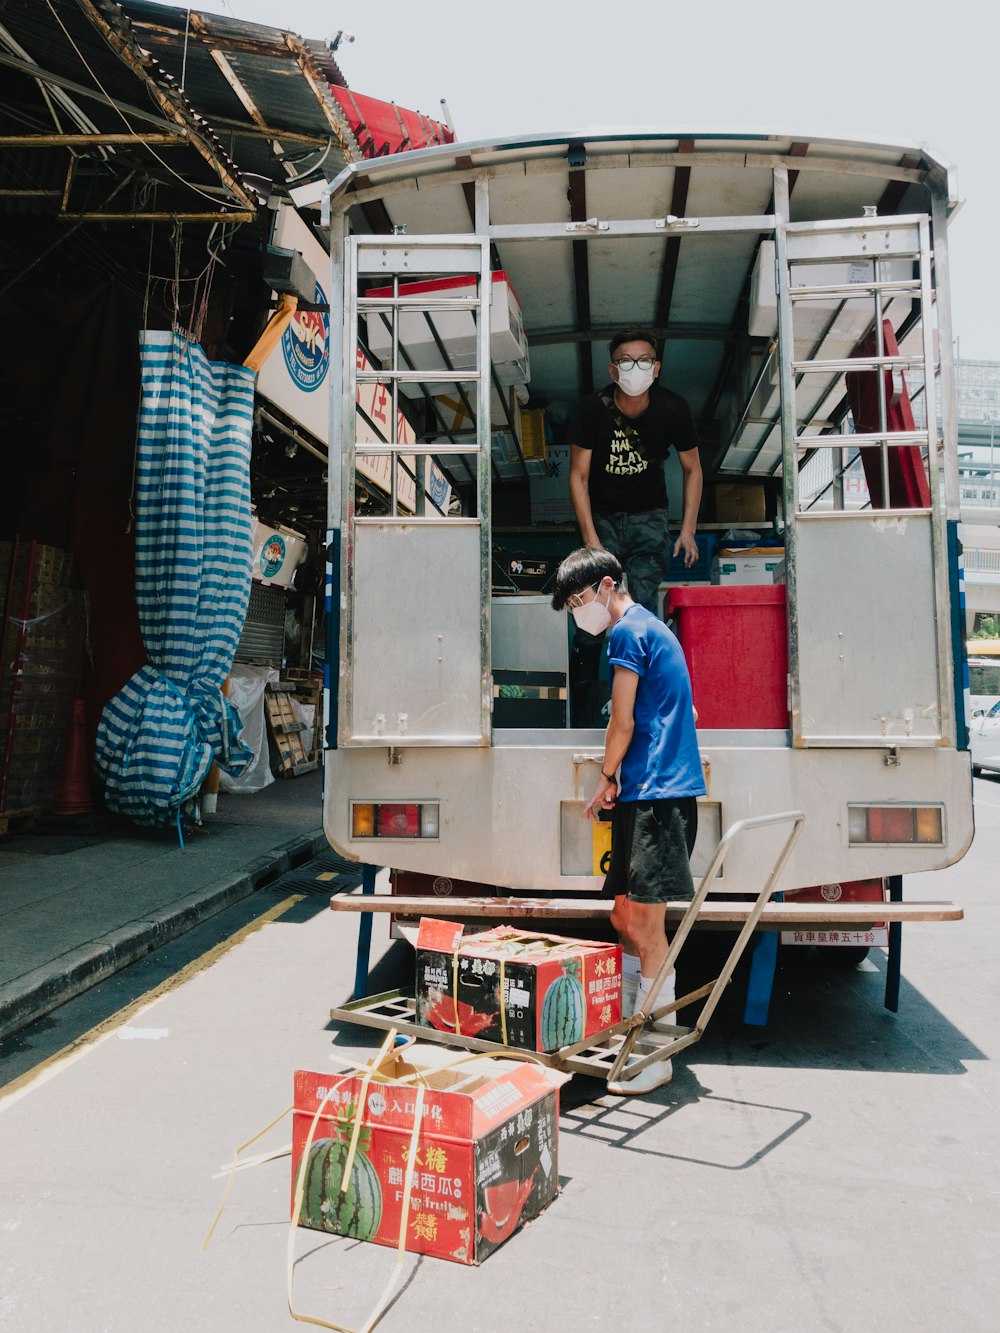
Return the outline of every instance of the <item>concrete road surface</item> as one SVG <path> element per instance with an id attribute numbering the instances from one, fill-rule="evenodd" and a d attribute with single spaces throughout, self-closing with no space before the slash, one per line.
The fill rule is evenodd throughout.
<path id="1" fill-rule="evenodd" d="M 978 835 L 969 857 L 951 870 L 907 880 L 907 896 L 954 897 L 966 906 L 964 923 L 906 927 L 900 1011 L 882 1009 L 883 960 L 846 970 L 800 950 L 783 950 L 769 1027 L 743 1027 L 739 977 L 704 1041 L 680 1060 L 673 1084 L 643 1101 L 610 1098 L 597 1083 L 575 1079 L 564 1094 L 559 1151 L 562 1196 L 478 1269 L 407 1255 L 400 1292 L 380 1326 L 387 1333 L 548 1333 L 552 1330 L 800 1332 L 804 1330 L 994 1333 L 1000 1318 L 1000 1134 L 999 1129 L 1000 779 L 976 781 Z M 19 1333 L 272 1333 L 293 1327 L 284 1292 L 290 1169 L 287 1156 L 239 1173 L 212 1244 L 199 1249 L 226 1184 L 215 1176 L 232 1152 L 290 1104 L 293 1069 L 335 1070 L 331 1056 L 373 1045 L 361 1029 L 333 1030 L 327 1012 L 351 990 L 357 923 L 310 897 L 292 904 L 277 894 L 262 893 L 26 1031 L 0 1062 L 0 1218 L 0 1327 Z M 359 1330 L 394 1265 L 390 1250 L 301 1230 L 296 1235 L 295 1307 L 329 1325 Z M 700 940 L 685 956 L 681 985 L 707 980 L 713 945 Z M 378 965 L 382 982 L 405 979 L 412 957 L 398 945 Z M 291 1136 L 286 1119 L 248 1152 L 284 1145 Z"/>

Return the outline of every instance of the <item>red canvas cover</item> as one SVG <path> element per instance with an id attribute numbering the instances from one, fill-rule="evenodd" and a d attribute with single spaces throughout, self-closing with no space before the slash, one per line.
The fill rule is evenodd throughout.
<path id="1" fill-rule="evenodd" d="M 345 88 L 330 86 L 330 92 L 339 104 L 365 157 L 376 157 L 454 142 L 455 135 L 448 127 L 424 115 Z"/>

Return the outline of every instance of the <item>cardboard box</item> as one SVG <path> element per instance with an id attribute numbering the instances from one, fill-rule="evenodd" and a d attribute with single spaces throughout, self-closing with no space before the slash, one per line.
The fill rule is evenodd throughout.
<path id="1" fill-rule="evenodd" d="M 765 521 L 765 496 L 763 483 L 730 483 L 716 482 L 714 486 L 714 505 L 715 521 L 722 523 L 743 524 L 757 524 Z"/>
<path id="2" fill-rule="evenodd" d="M 252 519 L 253 579 L 266 585 L 289 587 L 295 570 L 306 554 L 307 542 L 303 535 L 283 526 L 272 528 L 262 523 L 254 515 Z"/>
<path id="3" fill-rule="evenodd" d="M 714 585 L 756 585 L 771 584 L 784 581 L 785 558 L 783 548 L 751 548 L 740 550 L 728 550 L 723 548 L 713 557 L 711 579 Z"/>
<path id="4" fill-rule="evenodd" d="M 425 1086 L 405 1236 L 405 1249 L 470 1265 L 480 1263 L 521 1226 L 538 1215 L 558 1194 L 558 1088 L 567 1076 L 531 1064 L 483 1057 L 451 1067 L 440 1067 L 441 1055 L 454 1064 L 455 1052 L 422 1052 L 417 1045 L 388 1057 L 370 1083 L 361 1107 L 361 1074 L 338 1081 L 336 1075 L 299 1070 L 295 1075 L 292 1154 L 292 1216 L 300 1164 L 308 1143 L 300 1226 L 392 1246 L 398 1245 L 403 1216 L 404 1187 L 417 1098 L 416 1079 Z M 355 1122 L 360 1114 L 361 1126 L 346 1192 L 341 1187 Z M 310 1144 L 309 1131 L 321 1105 L 323 1109 Z"/>
<path id="5" fill-rule="evenodd" d="M 420 1025 L 529 1050 L 553 1051 L 575 1043 L 621 1020 L 621 947 L 502 927 L 464 937 L 460 923 L 423 918 L 417 940 L 416 1017 Z"/>

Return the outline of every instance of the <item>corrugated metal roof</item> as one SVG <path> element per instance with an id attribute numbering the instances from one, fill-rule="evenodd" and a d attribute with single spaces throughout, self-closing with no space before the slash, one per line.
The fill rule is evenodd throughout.
<path id="1" fill-rule="evenodd" d="M 246 212 L 257 204 L 210 128 L 183 97 L 169 74 L 139 49 L 116 0 L 7 0 L 0 12 L 0 62 L 4 67 L 4 105 L 0 112 L 0 134 L 27 136 L 53 132 L 130 135 L 131 140 L 109 146 L 92 144 L 73 146 L 73 179 L 62 205 L 62 217 L 100 208 L 113 189 L 134 171 L 136 179 L 117 193 L 113 207 L 121 212 L 136 208 L 136 192 L 155 182 L 158 211 L 205 210 L 230 204 Z M 54 190 L 53 175 L 65 182 L 68 150 L 25 145 L 5 150 L 5 173 L 25 182 L 22 190 L 38 179 Z M 171 134 L 171 144 L 143 145 L 141 134 Z M 24 195 L 20 207 L 38 211 L 40 197 Z M 18 206 L 18 197 L 7 196 L 8 205 Z"/>
<path id="2" fill-rule="evenodd" d="M 309 42 L 284 30 L 152 3 L 148 0 L 126 0 L 123 5 L 139 41 L 184 87 L 187 97 L 213 125 L 242 169 L 280 184 L 290 177 L 316 172 L 331 180 L 361 155 L 347 121 L 329 90 L 330 82 L 345 82 L 331 54 L 321 43 Z"/>

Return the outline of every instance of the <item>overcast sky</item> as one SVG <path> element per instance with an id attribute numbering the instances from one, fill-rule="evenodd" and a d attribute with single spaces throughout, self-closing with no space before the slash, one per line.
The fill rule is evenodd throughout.
<path id="1" fill-rule="evenodd" d="M 378 0 L 337 4 L 335 0 L 210 0 L 191 8 L 292 30 L 308 38 L 327 38 L 343 27 L 356 38 L 338 49 L 337 60 L 351 88 L 440 117 L 440 99 L 447 99 L 459 138 L 473 140 L 540 131 L 622 126 L 787 131 L 928 144 L 956 165 L 963 209 L 950 230 L 954 323 L 962 357 L 1000 360 L 1000 330 L 992 327 L 990 310 L 1000 310 L 998 118 L 994 91 L 1000 40 L 1000 11 L 988 0 L 895 3 L 890 0 L 773 0 L 756 6 L 739 0 L 673 5 L 654 0 Z"/>

